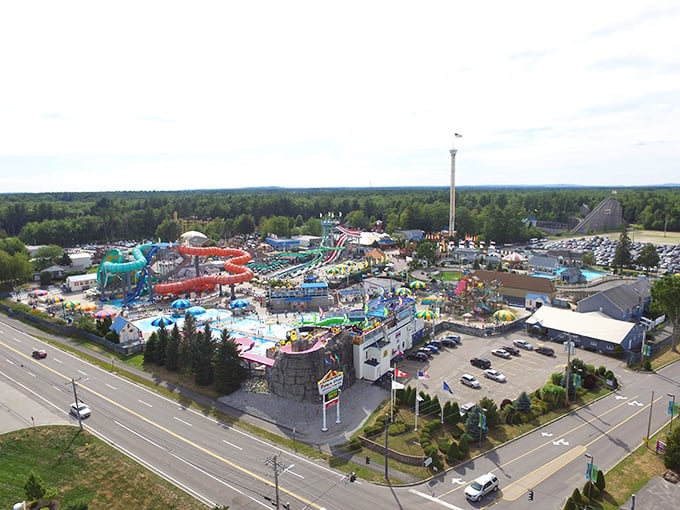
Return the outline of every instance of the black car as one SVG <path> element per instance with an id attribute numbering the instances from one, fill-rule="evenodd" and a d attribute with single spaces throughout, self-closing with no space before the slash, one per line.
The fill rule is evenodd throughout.
<path id="1" fill-rule="evenodd" d="M 442 348 L 444 344 L 439 340 L 432 340 L 428 342 L 427 345 L 433 345 L 439 349 L 441 349 Z"/>
<path id="2" fill-rule="evenodd" d="M 518 356 L 520 353 L 519 349 L 513 346 L 509 346 L 505 345 L 507 346 L 501 346 L 501 350 L 502 349 L 514 356 Z"/>
<path id="3" fill-rule="evenodd" d="M 458 343 L 454 340 L 448 337 L 445 337 L 438 340 L 441 345 L 447 347 L 457 347 Z"/>
<path id="4" fill-rule="evenodd" d="M 407 358 L 408 359 L 423 362 L 428 361 L 429 357 L 424 353 L 420 352 L 415 352 L 406 356 Z"/>
<path id="5" fill-rule="evenodd" d="M 416 352 L 421 353 L 425 355 L 429 358 L 432 358 L 434 352 L 433 351 L 433 350 L 428 349 L 425 347 L 419 347 Z"/>
<path id="6" fill-rule="evenodd" d="M 482 369 L 487 369 L 491 367 L 491 361 L 488 359 L 483 357 L 479 358 L 475 357 L 470 360 L 471 365 Z"/>
<path id="7" fill-rule="evenodd" d="M 551 356 L 551 357 L 555 355 L 555 352 L 553 348 L 543 346 L 539 346 L 534 349 L 537 353 L 547 356 Z"/>
<path id="8" fill-rule="evenodd" d="M 463 343 L 462 342 L 460 335 L 454 334 L 448 334 L 450 335 L 446 335 L 443 339 L 440 340 L 446 340 L 452 342 L 453 342 L 459 345 Z"/>

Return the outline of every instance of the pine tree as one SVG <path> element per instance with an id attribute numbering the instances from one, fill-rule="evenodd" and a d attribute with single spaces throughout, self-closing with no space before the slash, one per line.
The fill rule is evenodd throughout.
<path id="1" fill-rule="evenodd" d="M 145 347 L 143 357 L 145 364 L 153 362 L 155 358 L 155 353 L 156 345 L 158 337 L 156 332 L 153 332 L 145 343 Z"/>
<path id="2" fill-rule="evenodd" d="M 24 488 L 27 500 L 39 500 L 45 496 L 46 490 L 44 483 L 42 479 L 36 472 L 32 470 L 24 486 Z"/>
<path id="3" fill-rule="evenodd" d="M 514 409 L 521 412 L 528 413 L 531 409 L 531 400 L 529 396 L 526 391 L 522 391 L 520 395 L 514 404 Z"/>
<path id="4" fill-rule="evenodd" d="M 178 368 L 178 352 L 180 340 L 180 335 L 179 330 L 176 323 L 175 324 L 168 338 L 166 347 L 165 366 L 169 371 L 176 371 Z"/>
<path id="5" fill-rule="evenodd" d="M 214 344 L 210 336 L 211 332 L 208 327 L 206 331 L 196 333 L 192 344 L 191 361 L 192 370 L 196 384 L 203 386 L 208 386 L 212 384 L 214 379 L 213 357 L 214 353 Z"/>
<path id="6" fill-rule="evenodd" d="M 158 333 L 156 347 L 154 351 L 154 361 L 157 365 L 162 366 L 165 364 L 167 341 L 168 341 L 168 332 L 163 322 L 162 321 Z"/>
<path id="7" fill-rule="evenodd" d="M 246 372 L 241 362 L 238 345 L 231 337 L 229 331 L 225 329 L 222 332 L 219 344 L 217 345 L 214 362 L 215 378 L 215 390 L 224 394 L 229 394 L 237 390 L 246 376 Z"/>
<path id="8" fill-rule="evenodd" d="M 192 346 L 196 332 L 196 326 L 194 317 L 190 314 L 186 313 L 178 348 L 178 361 L 179 369 L 184 372 L 192 372 Z"/>

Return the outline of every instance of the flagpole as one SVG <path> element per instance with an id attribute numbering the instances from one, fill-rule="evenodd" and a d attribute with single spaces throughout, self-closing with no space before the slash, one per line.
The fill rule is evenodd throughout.
<path id="1" fill-rule="evenodd" d="M 418 429 L 418 422 L 419 402 L 419 394 L 418 390 L 419 384 L 418 385 L 418 380 L 416 377 L 416 382 L 415 403 L 415 425 L 414 430 L 417 431 Z"/>

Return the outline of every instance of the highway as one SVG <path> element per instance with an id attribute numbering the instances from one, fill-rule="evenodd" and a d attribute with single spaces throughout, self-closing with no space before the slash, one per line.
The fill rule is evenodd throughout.
<path id="1" fill-rule="evenodd" d="M 101 438 L 211 506 L 219 504 L 241 509 L 271 508 L 276 495 L 273 463 L 277 462 L 280 502 L 290 504 L 291 509 L 334 509 L 419 508 L 527 508 L 532 504 L 541 509 L 560 508 L 576 486 L 581 488 L 585 482 L 586 454 L 593 456 L 599 469 L 605 472 L 639 445 L 646 434 L 650 417 L 652 434 L 668 424 L 667 392 L 680 396 L 680 362 L 652 374 L 638 374 L 621 369 L 617 370 L 622 389 L 567 416 L 490 452 L 432 480 L 410 487 L 385 487 L 359 480 L 350 484 L 346 473 L 329 468 L 323 462 L 311 460 L 227 425 L 67 353 L 45 344 L 25 332 L 21 324 L 3 317 L 0 321 L 0 381 L 66 417 L 73 398 L 72 380 L 76 381 L 78 397 L 92 408 L 92 416 L 82 422 L 85 429 Z M 500 490 L 476 504 L 466 502 L 463 488 L 477 476 L 492 470 L 500 479 Z M 32 349 L 48 349 L 47 359 L 36 360 L 31 357 Z M 534 490 L 534 502 L 527 500 L 528 489 Z M 651 414 L 652 390 L 654 402 Z"/>

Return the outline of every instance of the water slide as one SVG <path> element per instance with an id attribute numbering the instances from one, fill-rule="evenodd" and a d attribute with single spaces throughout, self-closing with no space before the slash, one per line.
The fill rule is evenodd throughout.
<path id="1" fill-rule="evenodd" d="M 109 283 L 109 276 L 124 273 L 135 273 L 141 270 L 147 265 L 148 261 L 142 250 L 148 248 L 151 244 L 146 244 L 134 248 L 132 251 L 133 261 L 127 261 L 124 255 L 117 249 L 111 250 L 107 253 L 98 267 L 97 278 L 98 283 L 104 287 Z"/>
<path id="2" fill-rule="evenodd" d="M 175 282 L 159 283 L 154 286 L 154 292 L 159 295 L 176 294 L 187 291 L 195 291 L 211 289 L 218 285 L 231 285 L 250 281 L 254 276 L 253 271 L 244 265 L 252 259 L 248 252 L 238 249 L 214 247 L 196 247 L 183 244 L 178 247 L 178 254 L 205 257 L 214 256 L 230 258 L 224 262 L 224 269 L 232 274 L 226 275 L 205 275 Z"/>

